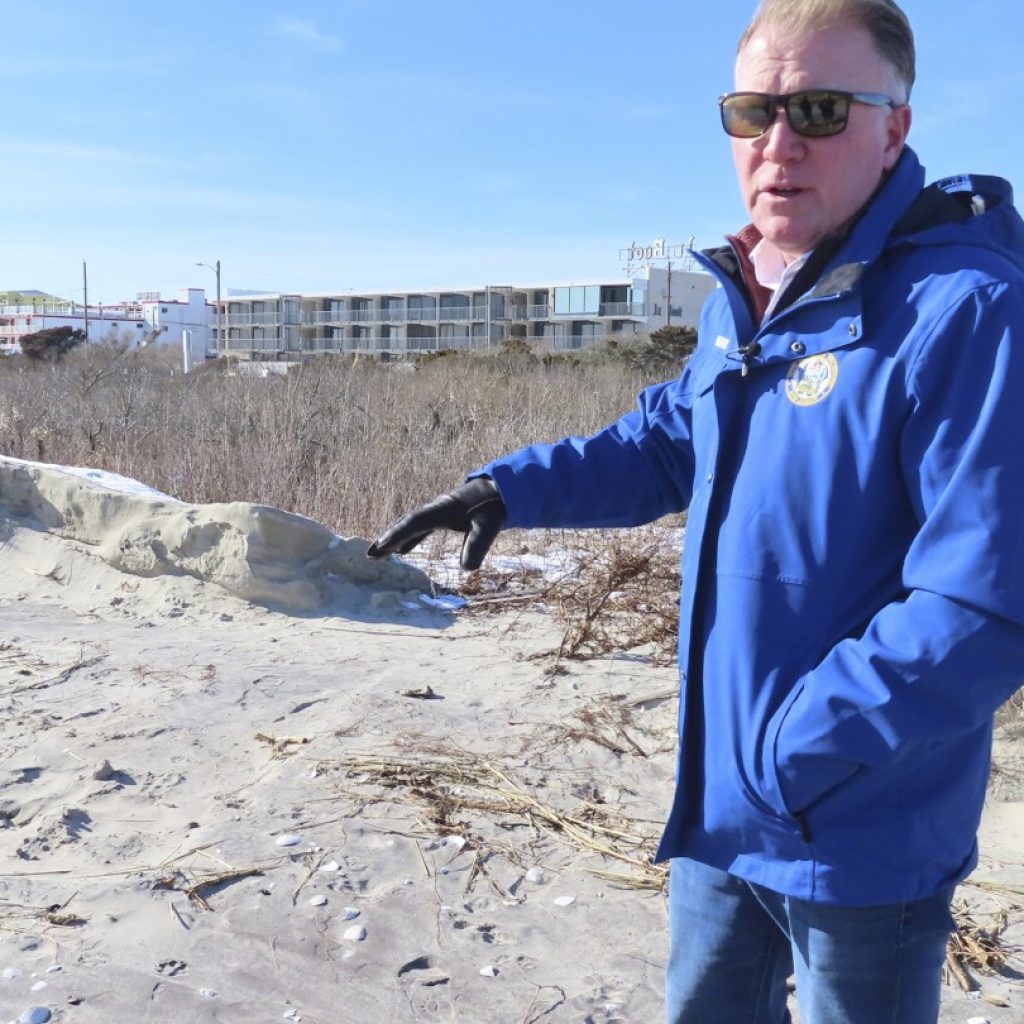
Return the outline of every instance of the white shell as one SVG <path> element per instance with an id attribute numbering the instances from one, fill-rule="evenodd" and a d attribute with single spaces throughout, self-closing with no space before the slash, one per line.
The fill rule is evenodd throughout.
<path id="1" fill-rule="evenodd" d="M 37 992 L 47 988 L 49 984 L 43 980 L 39 980 L 32 985 L 30 989 L 31 992 Z"/>
<path id="2" fill-rule="evenodd" d="M 309 905 L 317 907 L 326 905 L 328 901 L 327 897 L 323 895 L 316 895 L 309 899 Z"/>
<path id="3" fill-rule="evenodd" d="M 353 920 L 359 917 L 361 913 L 359 909 L 351 907 L 346 907 L 344 910 L 344 920 Z"/>
<path id="4" fill-rule="evenodd" d="M 330 860 L 320 865 L 318 870 L 324 872 L 336 872 L 340 870 L 340 864 L 334 860 Z"/>
<path id="5" fill-rule="evenodd" d="M 525 877 L 527 881 L 533 884 L 542 884 L 545 880 L 545 876 L 542 870 L 538 867 L 534 866 L 527 870 Z"/>
<path id="6" fill-rule="evenodd" d="M 479 975 L 487 977 L 496 977 L 498 974 L 498 969 L 492 965 L 488 965 L 479 970 Z"/>
<path id="7" fill-rule="evenodd" d="M 280 847 L 289 847 L 297 845 L 302 841 L 301 836 L 294 834 L 284 834 L 277 837 L 276 841 L 276 845 Z"/>
<path id="8" fill-rule="evenodd" d="M 201 988 L 200 991 L 201 996 L 205 998 L 214 998 L 218 995 L 216 991 L 208 988 Z"/>
<path id="9" fill-rule="evenodd" d="M 12 980 L 21 976 L 23 972 L 19 969 L 14 967 L 7 967 L 0 973 L 0 977 L 6 980 Z"/>
<path id="10" fill-rule="evenodd" d="M 46 968 L 46 973 L 58 973 L 63 971 L 62 965 L 57 964 L 53 964 Z"/>
<path id="11" fill-rule="evenodd" d="M 562 896 L 557 898 L 553 901 L 557 906 L 566 907 L 575 902 L 575 896 Z"/>
<path id="12" fill-rule="evenodd" d="M 345 931 L 343 936 L 346 940 L 356 942 L 363 941 L 367 935 L 367 931 L 365 927 L 361 925 L 356 925 L 349 928 Z"/>

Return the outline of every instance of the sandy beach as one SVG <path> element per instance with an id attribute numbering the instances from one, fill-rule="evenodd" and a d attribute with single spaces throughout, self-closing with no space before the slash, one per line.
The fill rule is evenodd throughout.
<path id="1" fill-rule="evenodd" d="M 676 670 L 652 666 L 641 651 L 550 669 L 559 630 L 544 607 L 460 604 L 438 596 L 427 571 L 399 560 L 367 561 L 364 541 L 340 539 L 310 520 L 250 504 L 192 506 L 104 477 L 0 458 L 0 709 L 0 1022 L 183 1022 L 340 1024 L 394 1022 L 658 1024 L 667 936 L 661 869 L 649 863 L 672 792 Z M 1024 889 L 1024 732 L 1002 733 L 981 836 L 982 862 L 959 898 L 981 928 L 1008 913 L 1002 946 L 1017 957 L 1003 978 L 972 972 L 980 990 L 968 997 L 953 978 L 943 989 L 943 1024 L 1024 1022 L 1024 900 L 1010 889 Z"/>

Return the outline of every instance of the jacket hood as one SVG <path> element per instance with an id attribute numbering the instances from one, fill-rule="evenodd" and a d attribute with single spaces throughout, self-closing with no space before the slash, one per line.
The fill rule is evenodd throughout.
<path id="1" fill-rule="evenodd" d="M 894 226 L 889 241 L 889 246 L 907 243 L 922 247 L 951 244 L 974 246 L 999 254 L 1024 270 L 1024 222 L 1014 205 L 1013 188 L 1005 179 L 990 175 L 964 174 L 941 179 L 922 189 Z M 916 165 L 917 157 L 909 149 L 900 161 L 911 159 Z"/>

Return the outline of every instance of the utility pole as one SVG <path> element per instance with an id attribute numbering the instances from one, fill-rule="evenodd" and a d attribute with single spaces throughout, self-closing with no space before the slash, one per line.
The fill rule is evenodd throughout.
<path id="1" fill-rule="evenodd" d="M 686 245 L 666 244 L 665 239 L 657 239 L 650 245 L 633 243 L 627 248 L 619 249 L 619 256 L 624 262 L 624 272 L 631 277 L 639 269 L 652 267 L 654 262 L 667 261 L 666 316 L 666 326 L 672 326 L 672 287 L 673 261 L 678 261 L 683 272 L 689 272 L 693 265 L 693 236 Z M 652 314 L 648 310 L 647 317 Z"/>
<path id="2" fill-rule="evenodd" d="M 83 279 L 83 295 L 84 317 L 84 329 L 85 341 L 88 342 L 89 338 L 89 312 L 88 301 L 87 278 L 87 268 L 86 263 L 83 259 L 82 267 Z"/>
<path id="3" fill-rule="evenodd" d="M 197 262 L 195 266 L 200 266 L 214 271 L 216 276 L 216 346 L 219 353 L 226 349 L 226 344 L 223 334 L 223 324 L 221 302 L 221 262 L 218 258 L 213 266 L 202 262 Z"/>

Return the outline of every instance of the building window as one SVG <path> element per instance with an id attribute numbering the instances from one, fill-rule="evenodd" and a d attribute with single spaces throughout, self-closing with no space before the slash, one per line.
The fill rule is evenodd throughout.
<path id="1" fill-rule="evenodd" d="M 554 288 L 554 311 L 556 315 L 585 314 L 595 314 L 599 313 L 601 286 L 568 286 Z"/>

